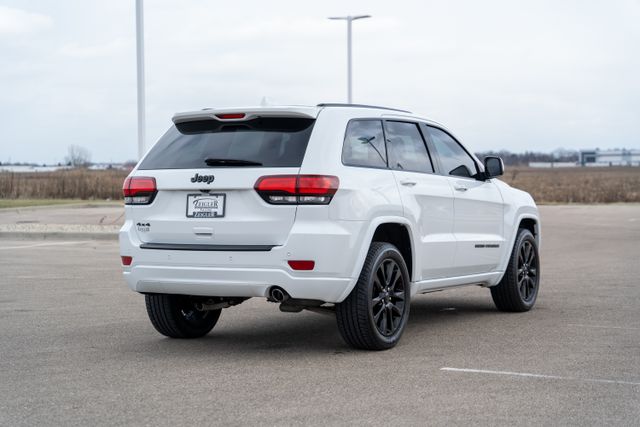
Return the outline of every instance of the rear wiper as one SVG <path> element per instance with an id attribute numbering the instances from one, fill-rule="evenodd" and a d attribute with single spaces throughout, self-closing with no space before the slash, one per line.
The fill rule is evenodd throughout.
<path id="1" fill-rule="evenodd" d="M 207 158 L 203 161 L 209 166 L 262 166 L 262 163 L 253 161 L 237 159 L 231 159 L 211 158 Z"/>

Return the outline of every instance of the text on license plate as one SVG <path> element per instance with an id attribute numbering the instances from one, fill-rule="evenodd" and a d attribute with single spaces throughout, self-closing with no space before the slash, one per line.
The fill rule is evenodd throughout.
<path id="1" fill-rule="evenodd" d="M 193 218 L 215 218 L 224 217 L 225 213 L 225 194 L 187 194 L 187 203 L 186 216 Z"/>

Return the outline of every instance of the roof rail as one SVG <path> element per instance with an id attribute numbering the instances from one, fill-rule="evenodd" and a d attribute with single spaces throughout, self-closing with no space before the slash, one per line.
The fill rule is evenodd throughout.
<path id="1" fill-rule="evenodd" d="M 316 105 L 319 107 L 344 107 L 365 108 L 380 109 L 394 111 L 407 113 L 412 114 L 412 112 L 405 110 L 400 109 L 390 108 L 379 106 L 360 104 L 336 103 L 321 103 Z"/>

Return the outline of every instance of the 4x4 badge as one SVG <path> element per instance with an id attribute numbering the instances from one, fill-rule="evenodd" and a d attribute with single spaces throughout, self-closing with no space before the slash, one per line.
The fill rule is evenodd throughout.
<path id="1" fill-rule="evenodd" d="M 150 230 L 150 223 L 144 223 L 138 222 L 136 224 L 138 231 L 143 232 L 149 232 Z"/>
<path id="2" fill-rule="evenodd" d="M 191 182 L 195 183 L 198 182 L 203 182 L 207 184 L 209 184 L 214 181 L 215 178 L 214 175 L 200 175 L 197 173 L 191 178 Z"/>

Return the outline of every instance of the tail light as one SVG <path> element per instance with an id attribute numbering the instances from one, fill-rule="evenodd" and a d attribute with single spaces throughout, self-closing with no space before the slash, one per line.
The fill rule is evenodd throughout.
<path id="1" fill-rule="evenodd" d="M 267 203 L 274 204 L 329 204 L 333 196 L 339 188 L 339 180 L 336 176 L 314 175 L 274 175 L 272 176 L 264 176 L 258 179 L 254 187 L 256 191 Z"/>
<path id="2" fill-rule="evenodd" d="M 123 185 L 124 202 L 128 205 L 143 205 L 150 204 L 156 196 L 157 192 L 156 180 L 152 177 L 137 177 L 135 176 L 126 178 Z"/>
<path id="3" fill-rule="evenodd" d="M 130 256 L 121 256 L 121 261 L 123 266 L 130 266 L 132 263 L 133 258 Z"/>

